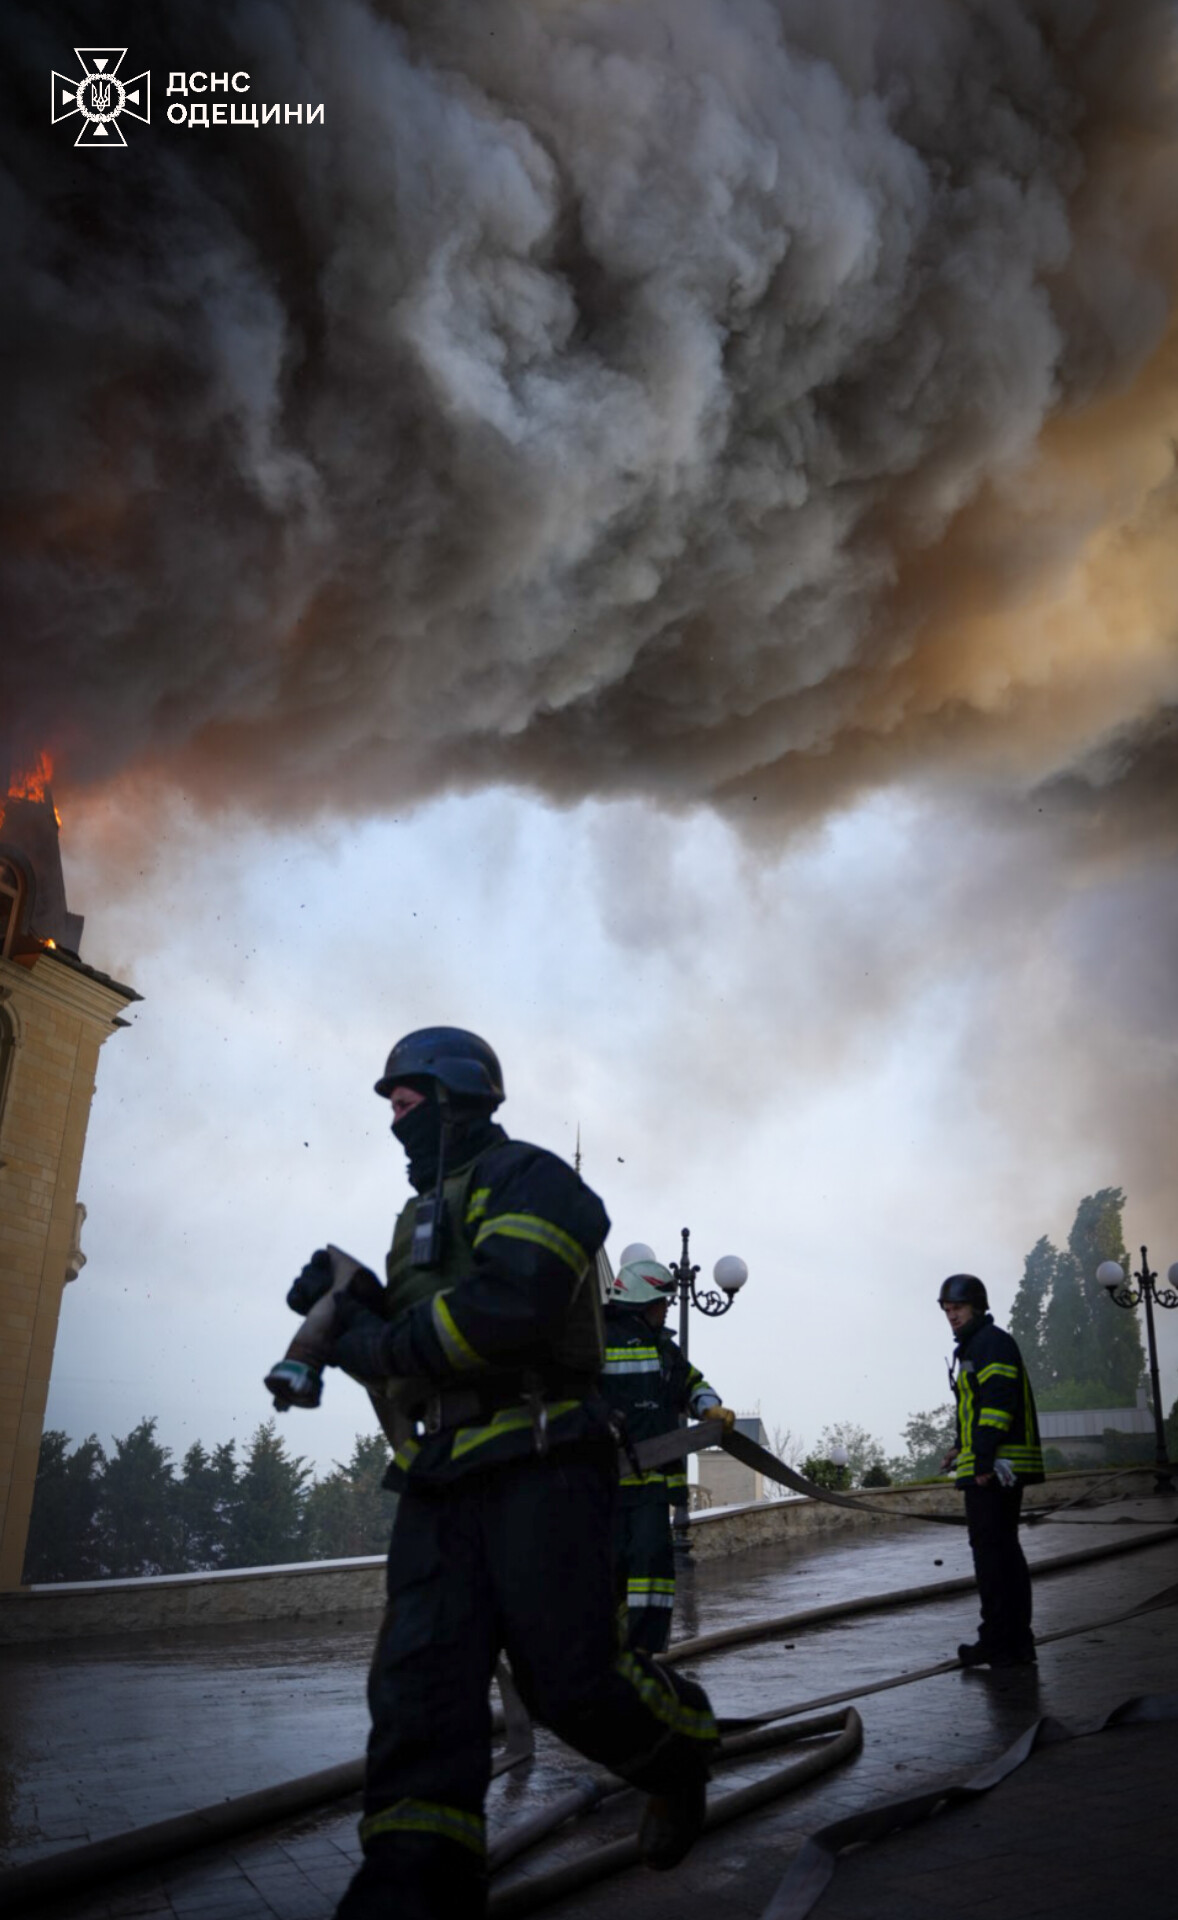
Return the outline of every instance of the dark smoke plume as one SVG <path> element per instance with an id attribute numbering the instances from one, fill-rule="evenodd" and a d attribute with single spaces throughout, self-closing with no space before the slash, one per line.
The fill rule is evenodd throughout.
<path id="1" fill-rule="evenodd" d="M 14 738 L 55 752 L 59 791 L 137 770 L 263 810 L 380 809 L 449 788 L 508 780 L 560 799 L 624 791 L 781 821 L 818 816 L 876 785 L 919 777 L 1021 795 L 1047 782 L 1070 818 L 1123 807 L 1164 838 L 1175 822 L 1156 785 L 1173 781 L 1178 393 L 1174 6 L 1139 0 L 364 0 L 173 4 L 8 9 L 5 73 L 27 89 L 27 115 L 6 117 L 4 347 L 21 374 L 6 413 L 4 724 Z M 154 76 L 155 114 L 117 153 L 80 149 L 43 111 L 48 71 L 114 34 Z M 170 69 L 249 70 L 252 102 L 324 102 L 325 125 L 190 131 L 166 120 Z"/>

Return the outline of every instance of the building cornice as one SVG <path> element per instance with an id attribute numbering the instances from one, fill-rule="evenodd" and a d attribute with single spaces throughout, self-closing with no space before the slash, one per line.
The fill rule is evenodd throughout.
<path id="1" fill-rule="evenodd" d="M 67 957 L 61 950 L 43 948 L 38 952 L 0 961 L 0 1001 L 30 995 L 41 1002 L 84 1014 L 114 1029 L 127 1024 L 119 1015 L 119 1010 L 142 998 L 136 990 L 87 966 L 74 956 Z"/>

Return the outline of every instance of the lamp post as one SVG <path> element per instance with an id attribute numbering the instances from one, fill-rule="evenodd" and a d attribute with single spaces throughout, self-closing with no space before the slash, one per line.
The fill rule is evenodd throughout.
<path id="1" fill-rule="evenodd" d="M 686 1360 L 689 1353 L 689 1314 L 692 1306 L 709 1317 L 720 1317 L 731 1309 L 737 1295 L 748 1279 L 747 1263 L 739 1256 L 728 1254 L 717 1260 L 713 1269 L 714 1289 L 697 1289 L 696 1278 L 700 1270 L 689 1258 L 689 1228 L 681 1231 L 681 1252 L 679 1261 L 667 1264 L 676 1282 L 676 1294 L 679 1304 L 679 1346 Z M 686 1506 L 676 1508 L 675 1529 L 675 1547 L 677 1555 L 685 1557 L 691 1553 Z M 618 1266 L 624 1266 L 633 1260 L 658 1258 L 645 1243 L 634 1243 L 624 1248 Z"/>
<path id="2" fill-rule="evenodd" d="M 1146 1246 L 1141 1247 L 1141 1269 L 1132 1275 L 1137 1287 L 1130 1286 L 1120 1263 L 1110 1260 L 1101 1263 L 1096 1272 L 1096 1282 L 1104 1288 L 1115 1305 L 1131 1310 L 1144 1300 L 1152 1394 L 1155 1435 L 1155 1492 L 1173 1492 L 1172 1467 L 1167 1456 L 1161 1401 L 1160 1381 L 1153 1311 L 1155 1305 L 1164 1309 L 1178 1308 L 1178 1262 L 1173 1263 L 1168 1270 L 1169 1287 L 1160 1291 L 1154 1286 L 1159 1276 L 1149 1268 Z"/>
<path id="3" fill-rule="evenodd" d="M 695 1283 L 701 1268 L 689 1259 L 689 1228 L 681 1229 L 682 1246 L 679 1261 L 667 1264 L 676 1282 L 675 1296 L 679 1303 L 679 1346 L 686 1359 L 689 1353 L 689 1311 L 692 1306 L 709 1317 L 718 1317 L 728 1312 L 748 1278 L 747 1264 L 739 1256 L 728 1254 L 717 1260 L 713 1269 L 714 1289 L 698 1290 Z M 646 1243 L 631 1243 L 620 1255 L 619 1268 L 634 1260 L 658 1258 Z"/>

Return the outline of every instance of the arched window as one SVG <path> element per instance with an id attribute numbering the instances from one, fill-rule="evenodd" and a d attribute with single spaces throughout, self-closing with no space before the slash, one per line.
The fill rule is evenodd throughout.
<path id="1" fill-rule="evenodd" d="M 0 858 L 0 958 L 7 958 L 10 954 L 20 922 L 24 891 L 23 878 L 19 870 L 11 860 Z"/>

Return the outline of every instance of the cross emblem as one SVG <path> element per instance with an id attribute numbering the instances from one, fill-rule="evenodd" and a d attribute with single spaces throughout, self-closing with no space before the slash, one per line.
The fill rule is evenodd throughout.
<path id="1" fill-rule="evenodd" d="M 127 48 L 91 47 L 74 49 L 82 70 L 82 80 L 55 72 L 51 73 L 51 123 L 81 114 L 83 122 L 74 146 L 127 145 L 117 121 L 121 114 L 150 123 L 150 73 L 146 71 L 124 83 L 118 77 L 118 69 L 126 55 Z"/>

